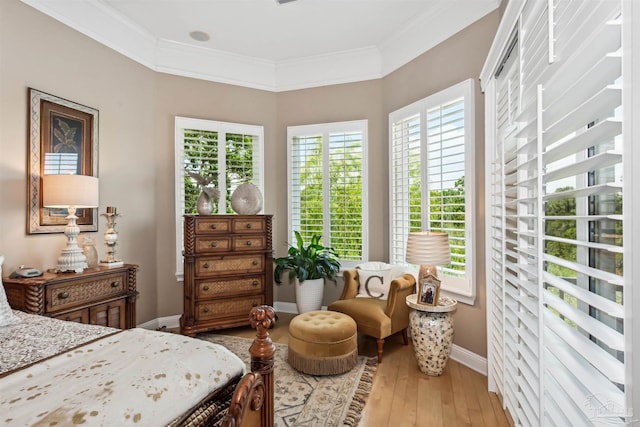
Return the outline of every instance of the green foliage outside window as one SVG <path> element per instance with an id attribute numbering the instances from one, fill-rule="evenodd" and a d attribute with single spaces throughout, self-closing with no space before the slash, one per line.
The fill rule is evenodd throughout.
<path id="1" fill-rule="evenodd" d="M 219 149 L 218 132 L 198 130 L 185 130 L 184 135 L 184 192 L 185 196 L 184 205 L 186 214 L 197 214 L 196 205 L 200 190 L 194 180 L 189 176 L 187 172 L 195 172 L 204 177 L 213 176 L 212 184 L 219 189 L 219 180 L 221 172 L 226 175 L 226 194 L 222 195 L 226 202 L 226 212 L 232 212 L 230 199 L 233 189 L 242 183 L 253 181 L 253 136 L 247 135 L 226 133 L 227 140 L 225 145 L 226 157 L 225 170 L 218 171 Z"/>

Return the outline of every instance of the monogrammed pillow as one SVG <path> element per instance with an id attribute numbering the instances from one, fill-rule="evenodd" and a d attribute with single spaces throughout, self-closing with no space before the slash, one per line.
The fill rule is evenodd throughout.
<path id="1" fill-rule="evenodd" d="M 383 269 L 362 269 L 358 268 L 359 286 L 357 297 L 364 298 L 375 298 L 387 301 L 392 279 L 391 274 L 391 268 Z"/>

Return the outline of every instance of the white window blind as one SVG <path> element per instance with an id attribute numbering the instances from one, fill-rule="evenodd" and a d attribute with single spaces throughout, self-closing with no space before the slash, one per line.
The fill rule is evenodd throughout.
<path id="1" fill-rule="evenodd" d="M 488 125 L 494 132 L 487 142 L 488 249 L 487 254 L 489 369 L 489 387 L 503 396 L 504 404 L 518 426 L 565 426 L 624 425 L 628 422 L 630 385 L 625 364 L 630 355 L 629 338 L 625 336 L 625 290 L 623 226 L 623 160 L 624 140 L 622 132 L 622 34 L 621 1 L 582 2 L 558 0 L 549 2 L 521 1 L 508 6 L 519 11 L 513 28 L 515 44 L 507 43 L 495 77 L 487 83 Z"/>
<path id="2" fill-rule="evenodd" d="M 216 213 L 233 213 L 230 203 L 231 194 L 241 183 L 250 182 L 258 186 L 264 195 L 263 180 L 263 127 L 206 120 L 176 117 L 175 121 L 176 231 L 176 276 L 182 281 L 183 265 L 182 255 L 183 243 L 183 214 L 197 214 L 196 205 L 200 190 L 195 179 L 189 175 L 189 171 L 211 179 L 211 185 L 220 190 L 220 197 L 214 211 Z"/>
<path id="3" fill-rule="evenodd" d="M 345 265 L 355 264 L 367 258 L 367 245 L 366 222 L 367 202 L 364 192 L 366 185 L 366 162 L 367 120 L 359 121 L 288 127 L 289 153 L 289 234 L 291 242 L 295 242 L 294 231 L 299 231 L 307 242 L 314 234 L 322 234 L 324 244 L 334 248 Z"/>
<path id="4" fill-rule="evenodd" d="M 467 176 L 473 181 L 473 82 L 468 80 L 390 114 L 390 191 L 391 223 L 390 254 L 391 263 L 405 263 L 406 241 L 409 232 L 427 230 L 446 232 L 449 236 L 451 249 L 451 265 L 440 266 L 443 291 L 454 293 L 458 300 L 472 304 L 475 297 L 475 287 L 473 281 L 473 208 L 474 198 L 473 185 L 467 185 Z"/>

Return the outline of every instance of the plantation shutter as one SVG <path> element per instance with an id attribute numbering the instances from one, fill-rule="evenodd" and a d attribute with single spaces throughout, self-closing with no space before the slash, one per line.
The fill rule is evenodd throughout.
<path id="1" fill-rule="evenodd" d="M 487 263 L 490 388 L 500 393 L 517 426 L 581 426 L 625 423 L 628 412 L 626 391 L 630 393 L 624 364 L 630 357 L 629 338 L 625 336 L 624 275 L 622 228 L 623 149 L 622 128 L 621 5 L 620 1 L 584 2 L 558 0 L 549 2 L 524 1 L 515 29 L 518 38 L 513 56 L 502 64 L 494 80 L 486 86 L 494 101 L 494 140 L 487 149 L 489 172 L 487 187 L 490 210 L 487 223 L 489 235 Z"/>
<path id="2" fill-rule="evenodd" d="M 474 243 L 473 216 L 475 201 L 473 186 L 474 133 L 473 116 L 473 80 L 467 80 L 389 114 L 390 144 L 390 262 L 394 264 L 405 264 L 406 243 L 409 232 L 432 230 L 448 233 L 451 251 L 451 264 L 439 267 L 443 291 L 452 293 L 460 301 L 473 305 L 475 297 L 475 285 L 473 281 L 473 249 Z"/>
<path id="3" fill-rule="evenodd" d="M 421 168 L 421 118 L 420 114 L 407 112 L 408 116 L 391 123 L 391 157 L 390 174 L 391 200 L 390 204 L 391 214 L 391 248 L 390 263 L 395 264 L 405 264 L 406 243 L 409 231 L 421 231 L 422 227 L 421 206 L 422 208 L 421 183 L 422 175 Z"/>
<path id="4" fill-rule="evenodd" d="M 295 242 L 294 231 L 299 231 L 305 241 L 309 241 L 314 234 L 322 235 L 324 244 L 333 247 L 337 252 L 341 261 L 353 261 L 353 265 L 367 258 L 367 246 L 366 219 L 367 201 L 364 194 L 366 179 L 366 143 L 367 121 L 356 121 L 288 127 L 289 138 L 289 228 L 290 243 Z"/>
<path id="5" fill-rule="evenodd" d="M 426 177 L 428 196 L 426 201 L 428 208 L 423 211 L 423 221 L 429 224 L 429 230 L 448 233 L 451 252 L 451 265 L 442 267 L 445 274 L 464 277 L 466 262 L 466 237 L 465 204 L 465 122 L 464 99 L 462 97 L 426 110 L 426 146 L 427 164 Z"/>

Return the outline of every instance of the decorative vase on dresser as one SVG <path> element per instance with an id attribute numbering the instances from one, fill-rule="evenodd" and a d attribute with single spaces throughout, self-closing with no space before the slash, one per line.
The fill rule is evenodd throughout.
<path id="1" fill-rule="evenodd" d="M 252 307 L 265 304 L 273 305 L 272 215 L 184 215 L 184 311 L 180 320 L 181 334 L 192 336 L 199 332 L 241 326 L 249 324 L 249 313 Z"/>

